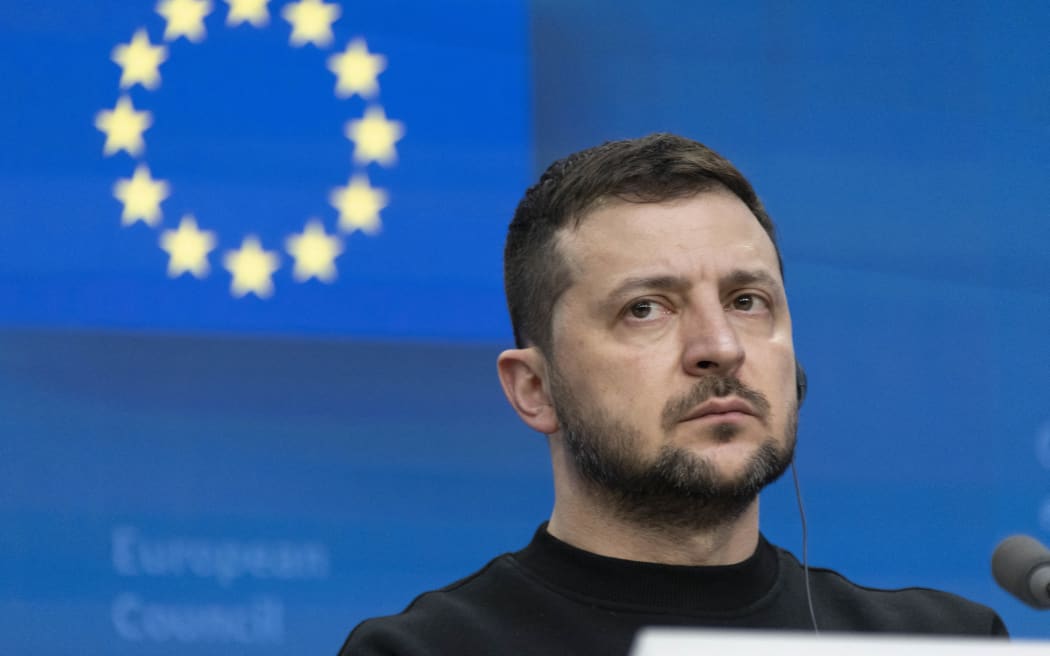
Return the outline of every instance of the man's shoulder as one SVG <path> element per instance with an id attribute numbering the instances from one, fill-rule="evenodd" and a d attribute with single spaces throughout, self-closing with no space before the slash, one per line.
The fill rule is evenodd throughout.
<path id="1" fill-rule="evenodd" d="M 817 622 L 822 630 L 861 631 L 925 634 L 964 635 L 1006 635 L 1006 627 L 993 609 L 952 593 L 925 587 L 885 588 L 872 587 L 856 583 L 834 569 L 812 566 L 808 572 Z M 781 558 L 799 581 L 804 575 L 802 567 L 792 554 L 780 548 Z"/>
<path id="2" fill-rule="evenodd" d="M 519 575 L 513 554 L 504 554 L 493 559 L 478 571 L 443 587 L 420 594 L 400 613 L 366 620 L 352 630 L 340 652 L 343 655 L 455 653 L 447 650 L 450 645 L 466 648 L 460 642 L 480 637 L 467 635 L 462 627 L 474 627 L 479 630 L 492 625 L 487 615 L 498 611 L 506 603 L 506 580 Z"/>

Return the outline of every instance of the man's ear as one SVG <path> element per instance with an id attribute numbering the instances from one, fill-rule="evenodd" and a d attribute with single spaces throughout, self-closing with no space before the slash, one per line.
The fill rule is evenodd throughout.
<path id="1" fill-rule="evenodd" d="M 521 419 L 533 429 L 546 435 L 554 433 L 558 430 L 559 424 L 549 393 L 547 382 L 547 360 L 536 347 L 504 350 L 499 356 L 497 362 L 498 374 L 506 397 Z"/>

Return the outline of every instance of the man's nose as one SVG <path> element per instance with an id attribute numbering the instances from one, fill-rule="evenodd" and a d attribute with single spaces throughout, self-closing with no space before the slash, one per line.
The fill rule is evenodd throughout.
<path id="1" fill-rule="evenodd" d="M 724 376 L 735 375 L 744 361 L 745 351 L 725 309 L 720 303 L 711 302 L 691 308 L 682 324 L 683 336 L 682 365 L 687 374 L 696 376 L 715 375 Z"/>

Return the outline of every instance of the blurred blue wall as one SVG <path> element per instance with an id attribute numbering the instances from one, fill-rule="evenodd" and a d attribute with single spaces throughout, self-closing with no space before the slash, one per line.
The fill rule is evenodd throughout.
<path id="1" fill-rule="evenodd" d="M 994 605 L 1015 635 L 1050 638 L 1045 619 L 994 588 L 986 562 L 997 540 L 1019 531 L 1050 541 L 1050 222 L 1046 222 L 1050 131 L 1050 11 L 1045 3 L 750 4 L 459 1 L 440 4 L 404 1 L 341 6 L 329 44 L 292 45 L 286 1 L 270 3 L 268 24 L 227 25 L 227 3 L 215 3 L 202 41 L 163 40 L 167 23 L 150 2 L 0 4 L 0 80 L 9 88 L 0 123 L 8 137 L 0 157 L 0 638 L 2 652 L 139 654 L 332 653 L 361 618 L 401 610 L 415 594 L 470 573 L 495 554 L 524 545 L 552 502 L 544 440 L 519 424 L 497 388 L 494 357 L 510 343 L 500 277 L 503 232 L 521 192 L 552 159 L 604 140 L 669 130 L 697 138 L 729 157 L 750 177 L 780 228 L 798 352 L 810 375 L 810 395 L 802 415 L 799 468 L 810 521 L 810 559 L 872 586 L 928 585 Z M 340 98 L 328 62 L 359 37 L 386 59 L 376 95 Z M 334 281 L 298 280 L 287 244 L 313 218 L 342 245 Z M 216 237 L 206 276 L 171 275 L 161 240 L 189 214 Z M 278 259 L 271 297 L 233 296 L 226 257 L 252 236 Z M 158 221 L 123 224 L 113 186 L 144 164 L 170 187 Z M 168 49 L 158 87 L 122 87 L 112 51 L 140 29 Z M 105 153 L 96 118 L 123 97 L 152 116 L 141 153 Z M 356 161 L 346 125 L 378 107 L 404 128 L 393 161 Z M 388 196 L 377 231 L 348 230 L 330 196 L 359 175 Z M 763 529 L 773 540 L 799 551 L 799 524 L 792 491 L 780 481 L 763 498 Z"/>

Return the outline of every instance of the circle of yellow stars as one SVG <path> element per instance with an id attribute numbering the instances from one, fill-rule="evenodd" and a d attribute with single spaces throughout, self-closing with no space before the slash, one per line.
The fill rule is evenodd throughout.
<path id="1" fill-rule="evenodd" d="M 363 117 L 346 122 L 343 133 L 353 145 L 352 160 L 356 168 L 345 185 L 331 189 L 328 201 L 338 214 L 338 228 L 330 235 L 319 217 L 308 217 L 301 232 L 286 236 L 283 247 L 293 261 L 292 278 L 299 283 L 314 279 L 327 284 L 337 279 L 336 259 L 345 251 L 342 235 L 358 230 L 371 235 L 381 230 L 380 212 L 389 204 L 387 191 L 371 186 L 366 170 L 372 163 L 387 167 L 397 164 L 396 144 L 405 134 L 404 124 L 387 117 L 384 108 L 376 102 L 379 94 L 378 76 L 386 69 L 386 57 L 369 51 L 366 41 L 358 36 L 325 61 L 335 78 L 334 95 L 344 100 L 356 95 L 367 101 Z M 161 230 L 163 221 L 162 203 L 171 196 L 172 186 L 168 180 L 155 179 L 143 156 L 146 149 L 144 134 L 153 124 L 153 113 L 135 108 L 129 93 L 137 85 L 150 92 L 161 86 L 160 67 L 169 59 L 169 45 L 181 39 L 200 44 L 208 35 L 204 20 L 217 10 L 212 0 L 158 0 L 155 10 L 166 22 L 161 41 L 153 44 L 145 27 L 137 29 L 128 41 L 113 48 L 110 59 L 121 69 L 119 84 L 120 94 L 113 108 L 97 112 L 94 126 L 104 134 L 103 155 L 108 157 L 123 152 L 137 160 L 130 178 L 117 179 L 112 194 L 123 206 L 120 223 L 126 227 L 139 223 Z M 217 233 L 200 227 L 194 214 L 184 214 L 176 225 L 160 231 L 159 246 L 168 256 L 167 276 L 174 278 L 188 274 L 201 280 L 211 273 L 210 255 L 220 246 Z M 277 250 L 267 250 L 256 234 L 244 234 L 238 247 L 224 251 L 220 263 L 231 275 L 230 293 L 238 298 L 251 294 L 268 299 L 274 292 L 273 276 L 282 266 L 282 257 Z M 278 14 L 291 26 L 289 42 L 292 47 L 330 48 L 334 40 L 332 27 L 342 14 L 340 5 L 319 0 L 298 0 L 285 3 Z M 227 29 L 246 25 L 263 29 L 271 23 L 270 0 L 225 0 Z"/>

